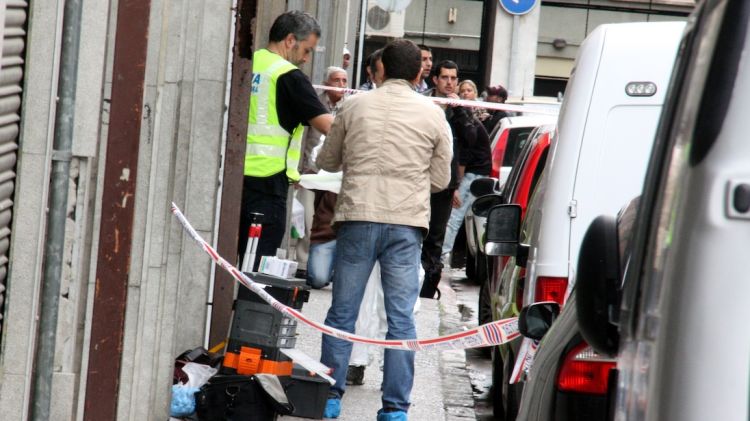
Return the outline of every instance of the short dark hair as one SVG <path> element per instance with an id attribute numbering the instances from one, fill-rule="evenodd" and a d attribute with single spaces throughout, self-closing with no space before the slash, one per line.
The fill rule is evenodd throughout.
<path id="1" fill-rule="evenodd" d="M 317 21 L 311 14 L 301 11 L 294 10 L 286 12 L 278 16 L 272 25 L 269 34 L 269 42 L 279 42 L 285 39 L 289 34 L 293 34 L 296 39 L 300 41 L 306 40 L 311 34 L 315 34 L 317 37 L 321 37 L 321 28 Z"/>
<path id="2" fill-rule="evenodd" d="M 493 95 L 493 96 L 497 96 L 503 99 L 503 103 L 508 97 L 508 93 L 506 89 L 502 86 L 498 85 L 493 87 L 488 87 L 486 90 L 488 96 Z"/>
<path id="3" fill-rule="evenodd" d="M 434 65 L 432 76 L 439 76 L 443 68 L 444 69 L 456 69 L 456 73 L 458 74 L 458 67 L 456 63 L 450 60 L 443 60 L 440 62 L 435 66 Z"/>
<path id="4" fill-rule="evenodd" d="M 427 51 L 431 53 L 431 48 L 423 44 L 419 44 L 418 47 L 420 50 L 421 51 Z"/>
<path id="5" fill-rule="evenodd" d="M 385 45 L 382 55 L 382 60 L 386 77 L 390 79 L 403 79 L 408 81 L 412 81 L 418 76 L 421 71 L 421 52 L 415 43 L 411 41 L 403 39 L 397 39 Z"/>
<path id="6" fill-rule="evenodd" d="M 366 67 L 370 69 L 370 70 L 373 75 L 376 73 L 377 69 L 376 63 L 378 60 L 382 60 L 383 49 L 382 48 L 375 51 L 368 56 L 365 62 Z"/>

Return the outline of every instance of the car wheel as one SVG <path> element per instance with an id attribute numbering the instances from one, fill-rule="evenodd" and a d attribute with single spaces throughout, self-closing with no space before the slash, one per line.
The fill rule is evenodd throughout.
<path id="1" fill-rule="evenodd" d="M 490 397 L 493 407 L 493 415 L 496 420 L 505 420 L 505 413 L 503 403 L 503 381 L 505 381 L 505 377 L 503 373 L 503 368 L 504 364 L 500 355 L 499 347 L 491 348 L 492 352 L 492 385 L 490 389 Z"/>
<path id="2" fill-rule="evenodd" d="M 478 302 L 478 324 L 481 325 L 488 323 L 492 321 L 492 314 L 490 289 L 487 281 L 480 286 Z"/>
<path id="3" fill-rule="evenodd" d="M 480 287 L 478 301 L 478 324 L 481 325 L 491 322 L 493 318 L 492 316 L 491 299 L 488 282 L 483 282 Z M 479 349 L 483 356 L 490 357 L 491 347 L 484 347 Z"/>
<path id="4" fill-rule="evenodd" d="M 506 420 L 515 420 L 517 416 L 519 407 L 519 400 L 522 390 L 522 383 L 511 384 L 509 383 L 515 363 L 515 357 L 512 352 L 512 350 L 509 350 L 508 357 L 506 361 L 504 372 L 508 374 L 503 378 L 503 384 L 505 388 L 505 394 L 503 402 L 505 411 L 504 416 Z"/>
<path id="5" fill-rule="evenodd" d="M 476 267 L 474 280 L 478 283 L 483 284 L 487 283 L 488 277 L 487 262 L 487 258 L 485 254 L 479 251 L 475 259 L 475 263 Z"/>
<path id="6" fill-rule="evenodd" d="M 466 262 L 465 269 L 466 277 L 471 280 L 475 280 L 476 276 L 476 265 L 475 256 L 471 254 L 471 253 L 467 245 L 466 254 Z"/>

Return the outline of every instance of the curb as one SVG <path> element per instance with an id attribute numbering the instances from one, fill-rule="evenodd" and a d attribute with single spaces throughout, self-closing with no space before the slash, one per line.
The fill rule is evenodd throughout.
<path id="1" fill-rule="evenodd" d="M 443 398 L 445 413 L 445 421 L 457 421 L 476 420 L 472 388 L 466 364 L 466 357 L 465 350 L 451 350 L 441 352 L 439 366 L 443 388 Z M 444 335 L 463 325 L 456 303 L 456 295 L 450 285 L 448 277 L 444 276 L 439 285 L 441 296 L 439 302 L 440 317 L 439 334 Z"/>

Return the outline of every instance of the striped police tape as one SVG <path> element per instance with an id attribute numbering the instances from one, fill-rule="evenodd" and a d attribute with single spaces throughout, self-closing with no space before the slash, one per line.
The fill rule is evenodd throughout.
<path id="1" fill-rule="evenodd" d="M 197 233 L 176 205 L 172 203 L 171 211 L 191 238 L 197 242 L 215 263 L 230 273 L 234 279 L 257 294 L 261 298 L 284 315 L 292 317 L 324 334 L 355 343 L 378 346 L 393 349 L 417 351 L 433 350 L 463 349 L 498 345 L 508 342 L 520 336 L 516 317 L 492 322 L 465 331 L 428 339 L 393 340 L 375 339 L 352 334 L 341 330 L 335 329 L 309 319 L 298 311 L 282 304 L 265 291 L 263 285 L 255 282 L 224 259 Z"/>
<path id="2" fill-rule="evenodd" d="M 479 108 L 491 110 L 509 111 L 536 114 L 550 115 L 557 116 L 559 111 L 551 109 L 552 105 L 542 103 L 525 105 L 518 105 L 470 100 L 466 100 L 443 97 L 438 97 L 432 96 L 427 98 L 437 104 L 451 106 L 457 106 L 473 108 Z M 346 88 L 333 87 L 324 85 L 313 85 L 314 88 L 325 91 L 334 91 L 352 94 L 364 93 L 369 91 Z"/>

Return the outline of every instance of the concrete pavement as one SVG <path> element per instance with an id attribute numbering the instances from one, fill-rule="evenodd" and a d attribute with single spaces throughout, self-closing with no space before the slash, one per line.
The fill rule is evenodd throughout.
<path id="1" fill-rule="evenodd" d="M 466 368 L 464 351 L 421 351 L 416 354 L 415 380 L 411 398 L 412 404 L 408 418 L 413 421 L 461 421 L 476 420 L 471 386 Z M 349 386 L 342 402 L 342 412 L 338 419 L 343 421 L 374 420 L 380 406 L 382 373 L 381 369 L 382 349 L 367 368 L 365 374 L 365 384 L 361 386 Z M 423 338 L 434 337 L 460 330 L 460 315 L 456 306 L 455 294 L 446 281 L 441 283 L 442 300 L 438 301 L 427 299 L 421 299 L 421 307 L 416 317 L 418 337 Z M 309 302 L 305 304 L 302 312 L 316 320 L 322 322 L 329 307 L 332 291 L 328 288 L 312 291 Z M 298 331 L 297 348 L 317 359 L 320 355 L 321 334 L 305 326 L 299 326 Z M 280 421 L 304 420 L 301 417 L 279 417 Z"/>

